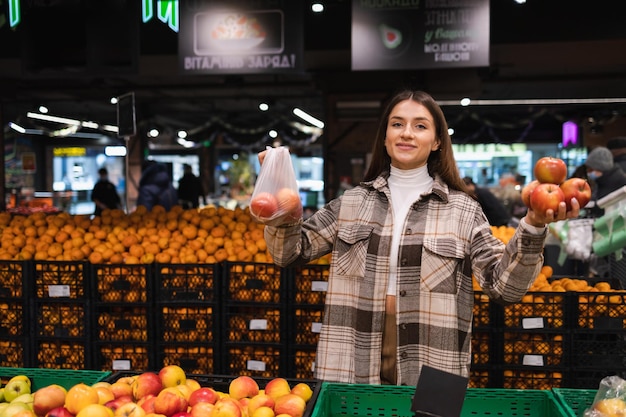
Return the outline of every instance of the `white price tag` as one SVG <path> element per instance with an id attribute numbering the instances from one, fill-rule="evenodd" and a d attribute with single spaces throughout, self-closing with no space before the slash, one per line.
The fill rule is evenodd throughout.
<path id="1" fill-rule="evenodd" d="M 49 297 L 69 297 L 70 295 L 70 286 L 68 285 L 49 285 L 48 287 L 48 291 Z"/>
<path id="2" fill-rule="evenodd" d="M 311 331 L 314 333 L 320 333 L 321 331 L 322 323 L 317 322 L 313 322 L 315 323 L 312 323 Z"/>
<path id="3" fill-rule="evenodd" d="M 251 319 L 249 325 L 249 329 L 252 330 L 266 330 L 267 328 L 267 320 L 265 319 Z"/>
<path id="4" fill-rule="evenodd" d="M 131 361 L 129 360 L 113 360 L 112 367 L 112 369 L 118 371 L 127 370 L 131 370 Z"/>
<path id="5" fill-rule="evenodd" d="M 523 360 L 523 365 L 532 366 L 544 366 L 544 360 L 542 355 L 524 355 Z"/>
<path id="6" fill-rule="evenodd" d="M 312 285 L 311 287 L 312 291 L 321 292 L 326 292 L 328 288 L 328 282 L 324 281 L 312 281 Z"/>
<path id="7" fill-rule="evenodd" d="M 311 371 L 314 372 L 315 372 L 315 362 L 312 362 L 311 367 Z"/>
<path id="8" fill-rule="evenodd" d="M 539 329 L 544 328 L 544 322 L 543 318 L 539 317 L 535 317 L 537 318 L 526 318 L 522 319 L 522 328 L 527 329 Z"/>
<path id="9" fill-rule="evenodd" d="M 248 360 L 247 363 L 247 368 L 248 370 L 259 371 L 265 371 L 266 369 L 266 365 L 264 362 L 260 361 L 252 360 Z"/>

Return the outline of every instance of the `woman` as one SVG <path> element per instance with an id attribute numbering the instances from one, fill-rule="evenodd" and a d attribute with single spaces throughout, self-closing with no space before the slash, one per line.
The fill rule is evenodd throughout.
<path id="1" fill-rule="evenodd" d="M 384 111 L 374 144 L 371 164 L 362 183 L 326 205 L 304 222 L 265 228 L 265 238 L 274 261 L 281 266 L 300 265 L 332 251 L 332 258 L 323 324 L 316 357 L 316 377 L 322 380 L 351 383 L 416 385 L 423 364 L 465 377 L 469 376 L 473 299 L 472 273 L 484 291 L 494 300 L 503 303 L 518 302 L 527 291 L 543 264 L 543 246 L 547 231 L 546 223 L 578 216 L 579 204 L 573 199 L 570 213 L 563 202 L 557 212 L 536 213 L 530 210 L 521 221 L 516 233 L 506 246 L 491 234 L 490 226 L 478 202 L 469 196 L 456 166 L 446 120 L 441 109 L 430 95 L 419 91 L 403 91 L 393 97 Z"/>

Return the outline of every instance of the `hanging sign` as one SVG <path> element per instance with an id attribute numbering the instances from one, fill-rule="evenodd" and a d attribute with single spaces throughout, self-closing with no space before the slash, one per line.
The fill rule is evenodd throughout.
<path id="1" fill-rule="evenodd" d="M 352 4 L 352 70 L 392 70 L 473 67 L 489 66 L 489 41 L 490 29 L 489 0 L 354 0 Z"/>
<path id="2" fill-rule="evenodd" d="M 185 74 L 248 73 L 268 73 L 301 71 L 303 67 L 302 3 L 287 0 L 243 1 L 201 2 L 199 1 L 181 3 L 180 17 L 181 21 L 179 36 L 179 68 Z"/>

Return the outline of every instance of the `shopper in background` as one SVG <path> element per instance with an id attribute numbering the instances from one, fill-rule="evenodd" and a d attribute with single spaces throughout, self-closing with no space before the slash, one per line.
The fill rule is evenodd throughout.
<path id="1" fill-rule="evenodd" d="M 613 156 L 613 160 L 615 164 L 621 166 L 619 167 L 626 173 L 626 137 L 615 137 L 608 140 L 606 147 L 610 150 Z"/>
<path id="2" fill-rule="evenodd" d="M 143 205 L 150 211 L 155 205 L 160 205 L 169 211 L 173 206 L 178 204 L 177 192 L 173 185 L 166 165 L 152 160 L 149 160 L 144 163 L 138 192 L 137 206 Z"/>
<path id="3" fill-rule="evenodd" d="M 192 167 L 188 164 L 184 164 L 183 167 L 184 172 L 182 177 L 179 180 L 178 195 L 179 203 L 185 208 L 198 208 L 200 200 L 202 200 L 203 204 L 206 204 L 205 194 L 204 193 L 202 184 L 199 177 L 195 176 L 192 171 Z"/>
<path id="4" fill-rule="evenodd" d="M 279 266 L 301 265 L 332 252 L 324 316 L 316 357 L 316 379 L 352 383 L 416 385 L 423 364 L 468 378 L 471 359 L 471 337 L 474 300 L 472 274 L 488 296 L 501 303 L 518 302 L 531 285 L 543 264 L 543 247 L 548 223 L 579 216 L 579 203 L 572 198 L 572 210 L 568 213 L 563 202 L 556 213 L 551 210 L 541 213 L 530 210 L 520 222 L 515 234 L 506 245 L 492 235 L 489 223 L 478 202 L 470 196 L 458 172 L 446 121 L 442 110 L 429 94 L 418 91 L 403 91 L 393 96 L 386 107 L 376 135 L 371 162 L 363 182 L 328 203 L 306 220 L 280 226 L 265 226 L 265 238 L 272 257 Z M 262 162 L 265 155 L 262 151 L 258 158 Z"/>
<path id="5" fill-rule="evenodd" d="M 95 204 L 95 209 L 94 214 L 99 217 L 104 209 L 112 209 L 121 208 L 121 199 L 114 184 L 108 179 L 108 170 L 103 167 L 98 170 L 99 179 L 96 184 L 95 184 L 91 194 L 91 199 Z"/>
<path id="6" fill-rule="evenodd" d="M 605 147 L 595 147 L 588 155 L 585 164 L 587 171 L 587 177 L 595 182 L 592 199 L 599 200 L 612 192 L 626 185 L 626 174 L 618 165 L 613 162 L 613 155 L 609 149 Z"/>
<path id="7" fill-rule="evenodd" d="M 512 217 L 509 212 L 500 200 L 487 188 L 477 186 L 470 177 L 464 177 L 463 180 L 470 194 L 474 195 L 481 206 L 491 226 L 506 226 L 511 223 Z"/>

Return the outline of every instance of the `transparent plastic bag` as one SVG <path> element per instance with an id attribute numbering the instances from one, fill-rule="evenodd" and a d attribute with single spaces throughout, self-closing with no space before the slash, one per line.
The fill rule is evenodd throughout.
<path id="1" fill-rule="evenodd" d="M 617 375 L 604 377 L 600 384 L 592 405 L 583 414 L 584 417 L 607 417 L 626 416 L 626 381 Z"/>
<path id="2" fill-rule="evenodd" d="M 299 196 L 298 187 L 294 170 L 289 151 L 285 146 L 274 148 L 268 146 L 250 201 L 250 214 L 257 221 L 266 225 L 275 226 L 294 223 L 300 220 L 303 212 L 302 203 Z"/>

